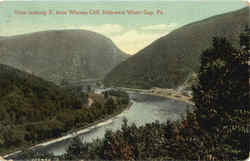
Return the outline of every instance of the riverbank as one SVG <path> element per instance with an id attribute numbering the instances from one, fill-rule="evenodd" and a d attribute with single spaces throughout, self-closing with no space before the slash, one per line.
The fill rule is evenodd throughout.
<path id="1" fill-rule="evenodd" d="M 94 129 L 104 125 L 108 124 L 113 121 L 111 120 L 117 117 L 122 113 L 127 110 L 129 110 L 133 103 L 133 102 L 130 101 L 128 105 L 124 108 L 122 108 L 113 113 L 109 115 L 105 116 L 105 118 L 103 118 L 87 125 L 83 127 L 69 131 L 68 130 L 67 134 L 58 138 L 53 139 L 45 141 L 45 142 L 34 145 L 29 148 L 26 149 L 30 150 L 34 150 L 42 148 L 45 146 L 56 143 L 61 142 L 65 140 L 70 139 L 77 136 L 88 132 Z M 23 152 L 19 150 L 19 151 L 14 152 L 9 154 L 4 155 L 3 158 L 7 158 L 7 159 L 12 156 L 18 155 L 19 154 Z"/>
<path id="2" fill-rule="evenodd" d="M 190 91 L 178 91 L 174 89 L 163 88 L 159 88 L 143 89 L 136 89 L 121 87 L 117 87 L 120 89 L 132 92 L 137 92 L 141 94 L 156 96 L 163 97 L 176 100 L 179 101 L 187 103 L 187 104 L 194 105 L 194 102 L 192 100 L 192 96 Z"/>
<path id="3" fill-rule="evenodd" d="M 148 89 L 148 94 L 151 94 L 152 95 L 164 97 L 172 99 L 179 101 L 181 101 L 189 104 L 194 105 L 194 102 L 192 100 L 193 97 L 192 96 L 190 93 L 190 91 L 178 91 L 173 89 L 161 88 L 153 88 L 149 90 Z"/>
<path id="4" fill-rule="evenodd" d="M 135 94 L 129 92 L 131 101 L 130 106 L 126 106 L 129 110 L 122 112 L 114 117 L 109 116 L 113 118 L 100 120 L 99 119 L 100 123 L 95 122 L 96 124 L 88 128 L 78 129 L 78 131 L 74 132 L 67 138 L 60 138 L 65 140 L 58 141 L 54 139 L 54 143 L 44 144 L 43 146 L 37 147 L 39 149 L 34 149 L 35 152 L 41 150 L 47 153 L 52 153 L 57 156 L 67 153 L 67 148 L 71 145 L 71 139 L 69 138 L 79 135 L 81 139 L 85 142 L 90 142 L 96 139 L 104 137 L 107 130 L 115 131 L 120 130 L 124 122 L 123 123 L 124 118 L 127 118 L 129 124 L 134 124 L 139 127 L 156 121 L 157 120 L 163 123 L 169 120 L 172 121 L 176 120 L 181 119 L 182 114 L 186 113 L 187 104 L 183 102 L 179 101 L 171 101 L 171 99 L 165 97 L 141 94 L 138 92 Z M 15 155 L 5 159 L 14 158 L 22 157 L 22 153 Z"/>
<path id="5" fill-rule="evenodd" d="M 116 118 L 114 117 L 119 117 L 119 114 L 127 110 L 132 106 L 132 102 L 130 102 L 127 106 L 126 108 L 121 108 L 117 110 L 117 111 L 110 115 L 106 116 L 103 118 L 80 128 L 69 131 L 64 135 L 61 137 L 46 141 L 42 143 L 33 146 L 28 149 L 32 150 L 38 149 L 40 148 L 66 140 L 70 139 L 77 136 L 91 131 L 101 126 L 103 126 L 112 123 L 112 119 Z M 140 89 L 136 89 L 122 88 L 123 90 L 130 91 L 141 94 L 145 95 L 156 96 L 175 100 L 193 105 L 193 102 L 190 101 L 192 97 L 188 97 L 183 95 L 181 97 L 180 93 L 171 89 L 163 89 L 155 88 L 147 90 Z M 4 156 L 4 158 L 17 155 L 23 151 L 18 151 Z"/>

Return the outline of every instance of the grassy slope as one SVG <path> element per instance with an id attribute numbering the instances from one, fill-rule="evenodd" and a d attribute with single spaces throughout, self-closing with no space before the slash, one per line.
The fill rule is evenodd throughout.
<path id="1" fill-rule="evenodd" d="M 174 88 L 183 83 L 190 72 L 197 72 L 199 65 L 200 53 L 207 48 L 208 48 L 213 36 L 225 36 L 237 46 L 238 36 L 240 33 L 248 23 L 249 9 L 245 8 L 237 11 L 213 17 L 197 22 L 182 27 L 159 39 L 122 63 L 115 68 L 106 76 L 104 81 L 106 85 L 111 85 L 131 87 L 141 88 L 160 87 Z"/>

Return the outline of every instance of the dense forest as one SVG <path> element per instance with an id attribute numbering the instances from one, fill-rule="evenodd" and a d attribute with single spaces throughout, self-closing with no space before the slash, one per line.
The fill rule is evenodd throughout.
<path id="1" fill-rule="evenodd" d="M 0 65 L 0 143 L 0 154 L 4 154 L 21 148 L 24 149 L 30 146 L 52 138 L 59 137 L 71 130 L 86 126 L 94 121 L 99 120 L 128 106 L 128 96 L 122 92 L 122 97 L 114 96 L 107 94 L 104 99 L 104 95 L 86 94 L 81 91 L 81 88 L 62 88 L 51 82 L 45 81 L 37 77 L 10 67 L 5 65 Z M 88 105 L 88 96 L 94 100 L 90 107 Z"/>
<path id="2" fill-rule="evenodd" d="M 182 120 L 171 122 L 162 123 L 156 122 L 139 127 L 134 124 L 129 126 L 126 119 L 120 130 L 115 132 L 107 131 L 103 139 L 96 140 L 91 143 L 82 143 L 79 138 L 72 139 L 72 144 L 68 149 L 67 154 L 59 157 L 60 160 L 76 160 L 80 159 L 93 160 L 241 160 L 248 157 L 250 132 L 248 131 L 250 122 L 249 99 L 249 83 L 248 70 L 249 48 L 249 32 L 245 31 L 240 37 L 241 48 L 234 48 L 226 38 L 215 37 L 212 43 L 212 47 L 204 51 L 201 56 L 201 66 L 198 75 L 198 82 L 193 88 L 195 107 L 193 112 L 187 111 L 186 117 Z M 38 158 L 59 158 L 50 154 L 30 152 L 26 152 L 17 159 Z"/>

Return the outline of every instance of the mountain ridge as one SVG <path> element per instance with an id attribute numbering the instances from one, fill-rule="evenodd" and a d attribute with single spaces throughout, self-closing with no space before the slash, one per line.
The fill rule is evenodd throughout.
<path id="1" fill-rule="evenodd" d="M 240 32 L 244 30 L 245 26 L 249 23 L 248 19 L 249 15 L 249 8 L 247 7 L 239 10 L 215 16 L 196 22 L 189 24 L 175 30 L 167 35 L 160 38 L 149 45 L 130 58 L 120 64 L 116 67 L 105 77 L 104 82 L 106 86 L 118 86 L 142 88 L 162 87 L 163 88 L 175 88 L 182 84 L 188 76 L 198 71 L 199 67 L 200 55 L 202 51 L 208 48 L 214 36 L 224 36 L 230 40 L 235 46 L 239 46 L 238 41 Z"/>
<path id="2" fill-rule="evenodd" d="M 32 73 L 47 80 L 52 81 L 58 84 L 63 80 L 70 81 L 72 80 L 77 81 L 88 78 L 101 78 L 115 66 L 129 57 L 129 55 L 121 51 L 112 41 L 112 40 L 102 35 L 95 32 L 84 30 L 50 30 L 38 32 L 5 37 L 4 39 L 0 39 L 0 63 L 12 66 L 27 72 Z"/>

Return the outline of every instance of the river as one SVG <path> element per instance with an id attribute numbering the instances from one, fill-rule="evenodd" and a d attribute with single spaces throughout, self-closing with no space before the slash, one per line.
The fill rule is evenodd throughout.
<path id="1" fill-rule="evenodd" d="M 185 114 L 186 108 L 191 108 L 192 106 L 185 103 L 170 99 L 156 96 L 152 96 L 139 94 L 134 94 L 130 93 L 130 97 L 133 103 L 131 107 L 123 112 L 119 115 L 113 118 L 88 129 L 86 129 L 86 132 L 79 135 L 83 142 L 90 142 L 94 139 L 103 138 L 106 130 L 110 130 L 115 131 L 120 129 L 124 118 L 127 118 L 129 124 L 135 123 L 138 126 L 144 125 L 147 123 L 153 122 L 157 120 L 160 122 L 165 122 L 168 120 L 176 120 L 181 118 L 181 116 Z M 71 139 L 67 139 L 60 142 L 58 142 L 44 146 L 44 150 L 51 153 L 55 155 L 60 155 L 65 153 L 67 149 L 71 142 Z"/>

